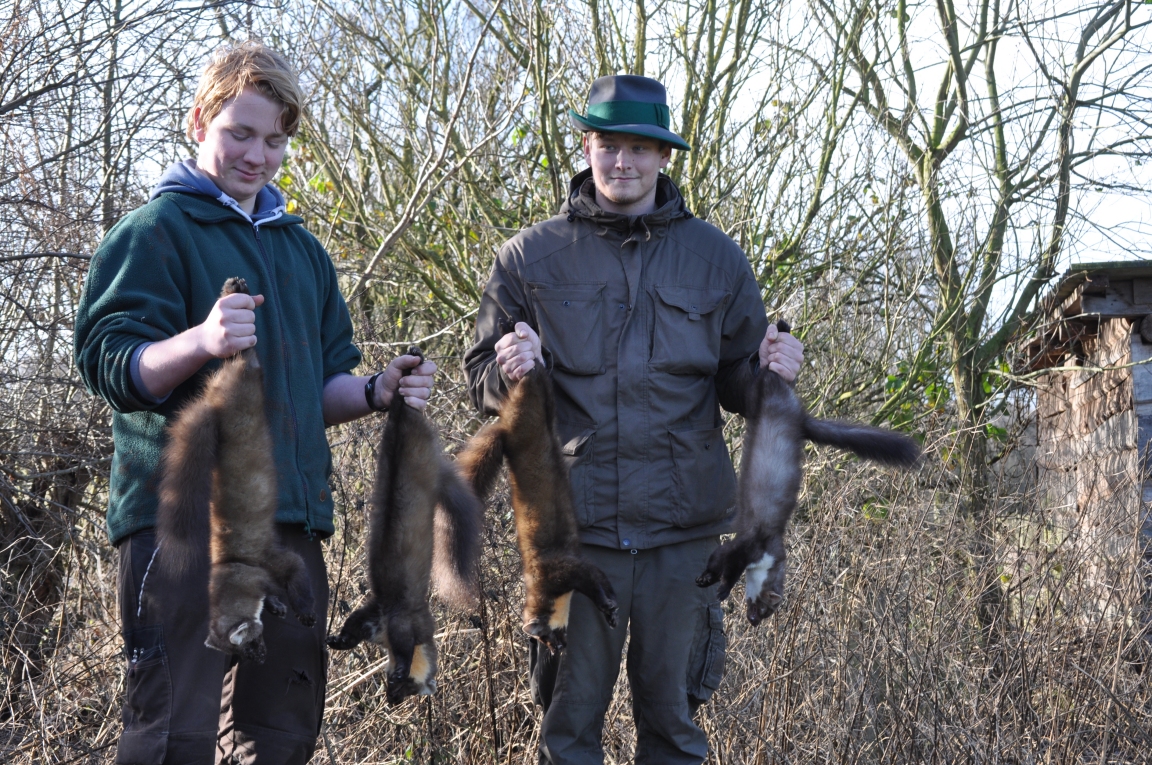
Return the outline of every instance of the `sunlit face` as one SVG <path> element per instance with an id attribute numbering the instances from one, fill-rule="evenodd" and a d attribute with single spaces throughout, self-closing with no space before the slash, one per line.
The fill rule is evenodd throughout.
<path id="1" fill-rule="evenodd" d="M 281 117 L 282 105 L 252 88 L 245 88 L 240 95 L 228 101 L 206 127 L 202 122 L 199 108 L 196 109 L 193 136 L 199 144 L 197 167 L 212 179 L 219 189 L 235 199 L 246 212 L 252 214 L 256 196 L 260 189 L 271 180 L 281 166 L 289 138 L 283 131 Z"/>
<path id="2" fill-rule="evenodd" d="M 608 212 L 636 215 L 651 212 L 655 207 L 656 185 L 660 170 L 669 164 L 671 147 L 653 138 L 623 133 L 584 133 L 583 144 L 585 158 L 592 171 L 599 205 Z"/>

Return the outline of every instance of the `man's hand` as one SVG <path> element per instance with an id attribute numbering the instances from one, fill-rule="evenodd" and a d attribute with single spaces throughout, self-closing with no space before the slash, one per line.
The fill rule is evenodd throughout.
<path id="1" fill-rule="evenodd" d="M 158 399 L 164 398 L 178 385 L 188 379 L 213 358 L 227 358 L 256 344 L 255 323 L 255 309 L 265 301 L 262 295 L 251 296 L 243 293 L 233 293 L 218 299 L 204 322 L 168 339 L 147 345 L 139 357 L 139 374 L 145 393 Z"/>
<path id="2" fill-rule="evenodd" d="M 398 390 L 407 405 L 418 410 L 423 410 L 427 405 L 433 386 L 433 376 L 437 370 L 437 365 L 433 361 L 423 360 L 419 356 L 403 355 L 392 360 L 377 380 L 375 388 L 376 405 L 381 408 L 387 408 Z M 405 376 L 404 371 L 412 369 L 411 374 Z"/>
<path id="3" fill-rule="evenodd" d="M 253 296 L 242 293 L 233 293 L 220 298 L 215 304 L 204 322 L 195 328 L 198 344 L 204 353 L 215 358 L 227 358 L 256 344 L 257 340 L 255 329 L 255 309 L 265 301 L 262 295 Z"/>
<path id="4" fill-rule="evenodd" d="M 497 341 L 494 347 L 497 353 L 496 359 L 504 373 L 511 381 L 519 381 L 538 363 L 542 368 L 544 364 L 540 339 L 534 330 L 525 322 L 517 322 L 514 332 L 506 334 Z"/>
<path id="5" fill-rule="evenodd" d="M 802 365 L 804 345 L 791 334 L 779 332 L 775 324 L 771 324 L 768 328 L 759 349 L 759 359 L 761 368 L 767 368 L 777 373 L 787 381 L 791 382 L 795 379 Z"/>

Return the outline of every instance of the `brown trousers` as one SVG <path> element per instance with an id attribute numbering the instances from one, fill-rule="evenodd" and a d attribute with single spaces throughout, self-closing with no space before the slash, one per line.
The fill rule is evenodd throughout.
<path id="1" fill-rule="evenodd" d="M 116 763 L 138 765 L 225 763 L 305 763 L 312 757 L 322 718 L 326 678 L 325 638 L 328 586 L 320 541 L 308 538 L 298 525 L 278 525 L 283 544 L 303 557 L 311 578 L 318 621 L 313 628 L 304 627 L 290 614 L 282 619 L 270 615 L 264 618 L 267 659 L 263 664 L 241 663 L 203 644 L 208 634 L 207 566 L 176 581 L 166 580 L 154 559 L 155 537 L 153 529 L 134 533 L 119 543 L 119 596 L 127 669 L 122 735 L 118 746 Z"/>

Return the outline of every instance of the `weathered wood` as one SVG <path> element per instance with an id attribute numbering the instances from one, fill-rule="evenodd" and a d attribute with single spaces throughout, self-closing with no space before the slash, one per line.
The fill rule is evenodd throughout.
<path id="1" fill-rule="evenodd" d="M 1097 314 L 1103 319 L 1126 317 L 1132 318 L 1146 315 L 1152 312 L 1152 301 L 1138 303 L 1133 300 L 1132 281 L 1113 281 L 1102 295 L 1084 293 L 1082 299 L 1082 308 L 1084 313 Z"/>
<path id="2" fill-rule="evenodd" d="M 1110 286 L 1110 279 L 1107 273 L 1092 273 L 1086 279 L 1080 289 L 1082 294 L 1093 295 L 1103 295 Z"/>
<path id="3" fill-rule="evenodd" d="M 1152 278 L 1137 278 L 1132 280 L 1133 294 L 1133 304 L 1143 304 L 1152 303 Z"/>
<path id="4" fill-rule="evenodd" d="M 1133 399 L 1135 404 L 1143 404 L 1152 402 L 1152 345 L 1148 345 L 1134 338 L 1131 347 L 1131 363 L 1137 364 L 1131 368 L 1133 383 Z"/>

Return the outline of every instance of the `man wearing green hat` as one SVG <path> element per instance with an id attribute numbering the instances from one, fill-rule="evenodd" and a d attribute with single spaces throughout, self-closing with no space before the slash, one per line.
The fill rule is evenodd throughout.
<path id="1" fill-rule="evenodd" d="M 654 79 L 625 75 L 599 78 L 592 86 L 586 114 L 571 113 L 589 168 L 575 176 L 559 215 L 517 234 L 501 248 L 479 306 L 475 343 L 463 359 L 473 403 L 483 412 L 494 415 L 512 385 L 537 364 L 549 371 L 556 393 L 557 425 L 569 468 L 584 555 L 610 577 L 620 606 L 618 627 L 610 628 L 587 598 L 573 595 L 566 648 L 554 657 L 534 642 L 530 659 L 534 695 L 545 710 L 541 731 L 542 763 L 602 763 L 601 730 L 628 634 L 627 670 L 633 699 L 637 763 L 700 763 L 707 756 L 707 740 L 692 715 L 720 684 L 724 660 L 723 614 L 713 588 L 699 589 L 694 582 L 734 516 L 735 474 L 723 438 L 720 408 L 743 413 L 748 385 L 760 365 L 793 380 L 802 363 L 802 344 L 768 324 L 759 288 L 744 253 L 720 230 L 694 217 L 674 183 L 659 171 L 668 165 L 672 149 L 691 150 L 671 129 L 665 89 Z M 515 332 L 501 333 L 501 321 L 514 322 Z"/>

